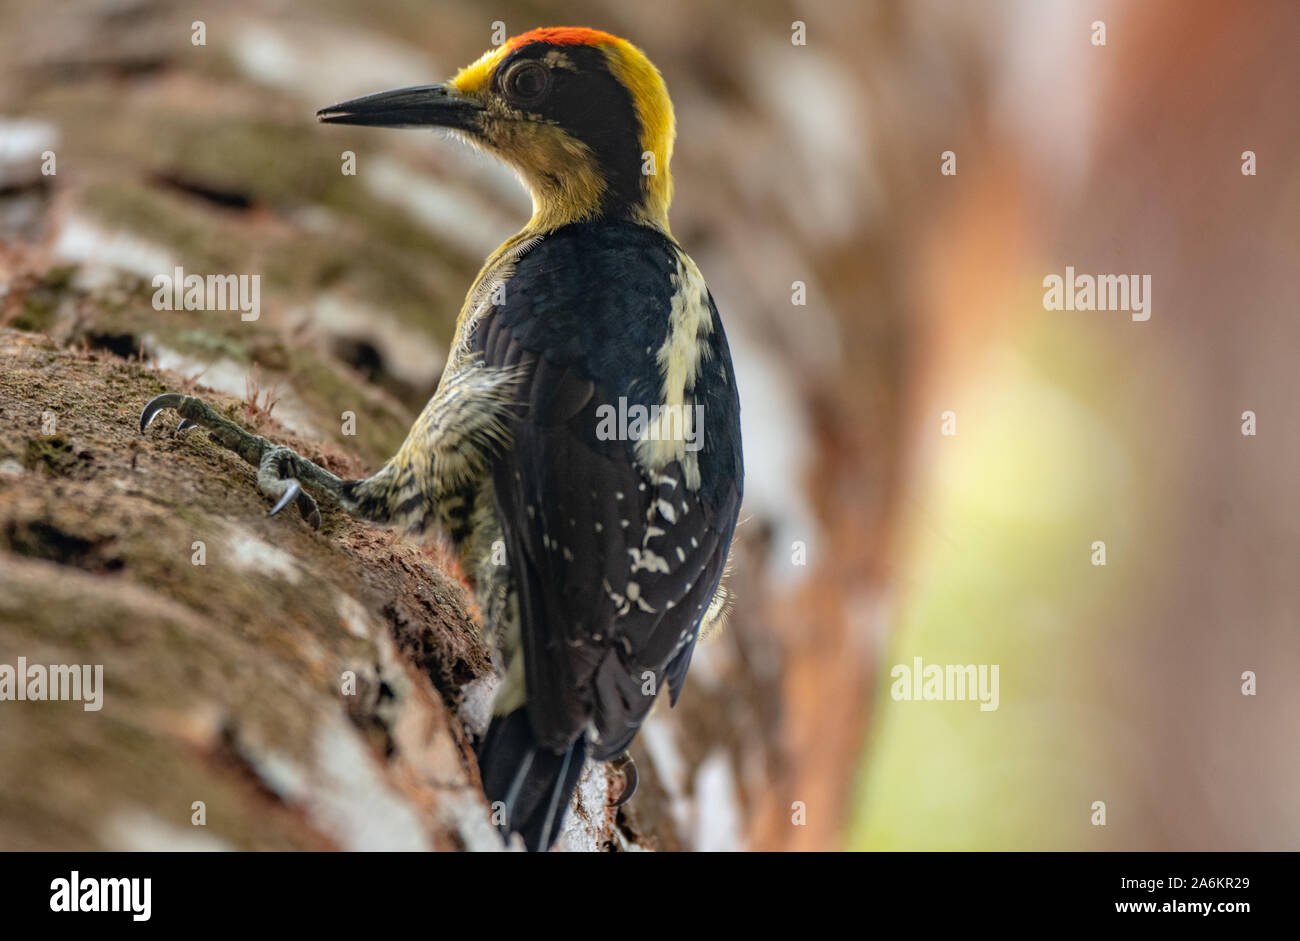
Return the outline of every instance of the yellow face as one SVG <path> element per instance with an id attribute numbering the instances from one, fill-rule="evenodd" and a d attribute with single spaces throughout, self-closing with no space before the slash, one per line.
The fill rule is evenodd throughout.
<path id="1" fill-rule="evenodd" d="M 322 121 L 377 126 L 441 126 L 499 157 L 516 170 L 534 198 L 534 214 L 527 230 L 543 232 L 568 223 L 600 218 L 628 219 L 668 230 L 667 212 L 673 190 L 669 171 L 675 128 L 672 106 L 660 73 L 636 47 L 610 34 L 581 28 L 551 28 L 527 32 L 484 54 L 447 83 L 385 92 L 336 105 L 317 113 Z"/>

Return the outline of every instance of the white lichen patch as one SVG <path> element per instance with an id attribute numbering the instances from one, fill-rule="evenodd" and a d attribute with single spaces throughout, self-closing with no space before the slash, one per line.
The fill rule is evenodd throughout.
<path id="1" fill-rule="evenodd" d="M 473 852 L 501 852 L 507 848 L 499 831 L 492 825 L 489 814 L 478 791 L 467 788 L 460 791 L 446 793 L 439 802 L 439 819 L 446 826 L 454 830 L 462 841 L 466 850 Z"/>
<path id="2" fill-rule="evenodd" d="M 589 762 L 580 779 L 562 830 L 556 841 L 556 849 L 567 852 L 600 852 L 609 834 L 609 828 L 607 823 L 609 795 L 609 786 L 606 766 L 602 763 Z"/>
<path id="3" fill-rule="evenodd" d="M 55 149 L 59 136 L 57 127 L 47 122 L 24 119 L 0 119 L 0 188 L 10 188 L 33 184 L 42 178 L 42 155 Z"/>
<path id="4" fill-rule="evenodd" d="M 426 83 L 431 75 L 441 74 L 441 70 L 430 65 L 426 51 L 392 41 L 378 33 L 352 28 L 338 28 L 319 24 L 297 23 L 285 29 L 269 21 L 241 20 L 232 25 L 232 61 L 243 75 L 264 86 L 298 95 L 316 107 L 355 96 L 358 89 L 381 89 Z"/>
<path id="5" fill-rule="evenodd" d="M 216 835 L 200 827 L 183 827 L 162 819 L 152 812 L 136 808 L 113 811 L 102 824 L 100 835 L 104 848 L 109 851 L 138 852 L 231 852 L 236 848 Z"/>
<path id="6" fill-rule="evenodd" d="M 174 259 L 170 251 L 126 232 L 111 230 L 82 216 L 72 215 L 63 223 L 53 246 L 53 255 L 57 260 L 78 264 L 76 282 L 81 286 L 92 289 L 115 283 L 122 273 L 133 275 L 151 283 L 156 275 L 174 270 Z"/>
<path id="7" fill-rule="evenodd" d="M 316 767 L 321 779 L 309 794 L 307 805 L 312 818 L 346 849 L 357 851 L 411 851 L 432 849 L 431 843 L 419 810 L 388 786 L 381 775 L 372 756 L 356 731 L 339 720 L 331 720 L 318 731 L 315 742 Z"/>
<path id="8" fill-rule="evenodd" d="M 310 767 L 279 751 L 261 749 L 246 736 L 240 740 L 240 753 L 263 782 L 285 801 L 303 809 L 315 829 L 346 851 L 426 851 L 433 848 L 421 811 L 387 783 L 377 763 L 357 731 L 339 717 L 330 717 L 317 729 L 312 742 L 312 759 Z"/>
<path id="9" fill-rule="evenodd" d="M 370 616 L 362 604 L 356 599 L 350 595 L 340 592 L 335 598 L 335 609 L 342 624 L 349 633 L 358 638 L 368 639 L 373 636 Z"/>
<path id="10" fill-rule="evenodd" d="M 683 834 L 687 832 L 691 814 L 691 803 L 685 792 L 687 777 L 687 765 L 675 738 L 674 729 L 670 722 L 652 713 L 641 728 L 640 741 L 649 754 L 658 778 L 668 795 L 671 815 L 678 833 Z"/>
<path id="11" fill-rule="evenodd" d="M 301 577 L 301 572 L 292 556 L 264 541 L 250 531 L 235 525 L 230 525 L 228 533 L 227 547 L 231 564 L 241 571 L 283 578 L 291 584 L 297 584 Z"/>
<path id="12" fill-rule="evenodd" d="M 709 754 L 696 770 L 694 781 L 694 849 L 705 852 L 734 852 L 744 849 L 741 823 L 733 767 L 727 754 L 719 749 Z"/>
<path id="13" fill-rule="evenodd" d="M 462 688 L 462 700 L 458 711 L 461 719 L 469 731 L 477 737 L 484 736 L 490 723 L 492 712 L 492 704 L 500 679 L 494 674 L 488 674 L 470 682 Z"/>
<path id="14" fill-rule="evenodd" d="M 798 404 L 801 397 L 793 376 L 781 361 L 750 340 L 742 324 L 728 324 L 728 338 L 733 354 L 737 385 L 742 391 L 744 406 L 741 416 L 745 458 L 745 517 L 764 520 L 774 529 L 767 569 L 769 576 L 785 590 L 793 590 L 815 567 L 822 541 L 820 525 L 803 488 L 791 486 L 791 482 L 809 479 L 808 456 L 817 452 L 809 415 Z M 808 556 L 801 564 L 793 564 L 792 552 L 797 542 Z"/>

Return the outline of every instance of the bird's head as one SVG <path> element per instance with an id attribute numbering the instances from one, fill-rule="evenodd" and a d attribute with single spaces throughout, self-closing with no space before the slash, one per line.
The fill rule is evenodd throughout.
<path id="1" fill-rule="evenodd" d="M 533 197 L 534 215 L 529 228 L 546 231 L 568 223 L 604 218 L 630 219 L 668 230 L 667 214 L 672 188 L 669 167 L 675 132 L 674 112 L 661 75 L 640 50 L 624 40 L 599 30 L 567 27 L 536 29 L 515 37 L 489 51 L 446 83 L 387 91 L 336 104 L 316 113 L 321 122 L 386 127 L 443 127 L 501 158 L 516 170 Z"/>

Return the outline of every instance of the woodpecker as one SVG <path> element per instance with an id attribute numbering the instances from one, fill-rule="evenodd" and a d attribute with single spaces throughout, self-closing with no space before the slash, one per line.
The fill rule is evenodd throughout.
<path id="1" fill-rule="evenodd" d="M 169 393 L 150 401 L 140 418 L 142 434 L 163 407 L 178 411 L 183 429 L 197 425 L 257 468 L 258 487 L 275 501 L 272 514 L 293 503 L 314 527 L 321 518 L 312 493 L 326 496 L 357 518 L 419 534 L 437 530 L 449 541 L 474 588 L 500 678 L 491 723 L 477 750 L 484 790 L 504 831 L 521 835 L 527 850 L 546 850 L 554 844 L 586 760 L 621 760 L 662 688 L 677 703 L 698 636 L 727 606 L 723 578 L 744 488 L 739 397 L 724 326 L 700 271 L 669 231 L 675 117 L 662 76 L 642 52 L 625 40 L 594 29 L 567 27 L 528 31 L 489 51 L 445 83 L 398 89 L 343 102 L 317 112 L 321 123 L 445 129 L 512 166 L 532 196 L 533 212 L 525 227 L 490 254 L 465 298 L 440 384 L 395 455 L 370 477 L 346 481 L 288 449 L 246 431 L 195 397 Z"/>

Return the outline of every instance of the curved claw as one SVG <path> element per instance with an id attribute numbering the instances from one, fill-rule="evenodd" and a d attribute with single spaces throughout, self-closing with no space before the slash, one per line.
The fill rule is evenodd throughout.
<path id="1" fill-rule="evenodd" d="M 610 806 L 619 807 L 630 801 L 636 792 L 639 780 L 635 762 L 630 755 L 626 753 L 611 763 L 624 779 L 624 786 L 618 797 L 610 802 Z"/>
<path id="2" fill-rule="evenodd" d="M 290 449 L 282 447 L 273 447 L 263 455 L 258 474 L 258 483 L 263 492 L 277 499 L 267 516 L 274 516 L 295 500 L 303 518 L 315 530 L 320 529 L 321 519 L 319 510 L 313 497 L 303 489 L 299 481 L 294 476 L 280 476 L 290 469 L 285 465 L 288 459 L 297 457 Z"/>
<path id="3" fill-rule="evenodd" d="M 296 498 L 298 508 L 303 519 L 310 525 L 313 530 L 319 530 L 321 523 L 321 517 L 315 499 L 303 489 L 297 480 L 291 479 L 285 492 L 269 512 L 267 516 L 273 516 L 285 507 L 292 500 Z"/>
<path id="4" fill-rule="evenodd" d="M 169 408 L 175 409 L 179 407 L 185 399 L 184 395 L 177 393 L 164 393 L 154 398 L 147 403 L 140 416 L 140 430 L 143 435 L 161 410 Z"/>
<path id="5" fill-rule="evenodd" d="M 289 479 L 288 485 L 278 501 L 268 512 L 268 516 L 275 516 L 302 493 L 301 487 L 297 480 Z"/>
<path id="6" fill-rule="evenodd" d="M 192 421 L 189 419 L 182 419 L 176 429 L 176 434 L 180 434 L 189 428 L 196 427 L 197 423 Z"/>

